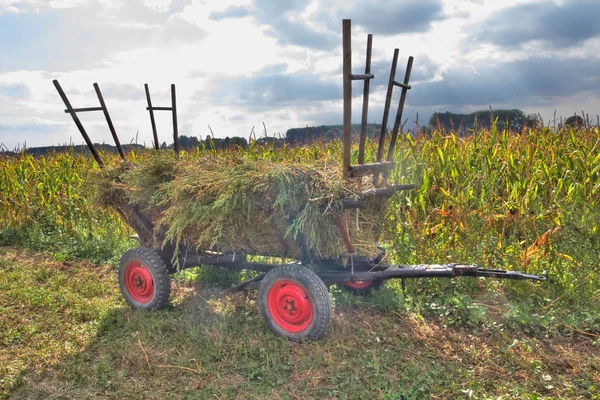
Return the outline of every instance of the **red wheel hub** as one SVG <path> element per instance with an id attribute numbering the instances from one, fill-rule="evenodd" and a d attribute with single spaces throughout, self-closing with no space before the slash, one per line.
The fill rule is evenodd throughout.
<path id="1" fill-rule="evenodd" d="M 296 333 L 304 330 L 311 324 L 313 317 L 313 311 L 312 304 L 305 289 L 297 283 L 289 280 L 283 280 L 275 283 L 271 288 L 268 294 L 268 305 L 269 311 L 276 323 L 282 328 L 289 332 Z"/>
<path id="2" fill-rule="evenodd" d="M 365 289 L 369 287 L 373 284 L 373 280 L 368 280 L 366 281 L 346 281 L 345 284 L 349 287 L 355 289 Z"/>
<path id="3" fill-rule="evenodd" d="M 138 261 L 132 261 L 125 267 L 125 285 L 128 292 L 135 301 L 142 303 L 146 303 L 152 300 L 155 290 L 152 274 L 144 264 Z"/>

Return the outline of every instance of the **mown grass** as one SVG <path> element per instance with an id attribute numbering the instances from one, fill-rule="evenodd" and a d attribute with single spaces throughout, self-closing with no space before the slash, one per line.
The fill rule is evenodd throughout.
<path id="1" fill-rule="evenodd" d="M 420 189 L 396 195 L 388 212 L 384 242 L 390 262 L 475 262 L 485 266 L 548 274 L 548 282 L 540 283 L 470 279 L 409 281 L 405 293 L 394 280 L 367 300 L 334 291 L 337 307 L 331 327 L 323 341 L 299 345 L 286 342 L 268 333 L 261 323 L 252 294 L 223 298 L 197 285 L 195 271 L 179 275 L 173 309 L 151 315 L 127 310 L 118 293 L 113 270 L 94 264 L 115 263 L 126 248 L 136 246 L 127 236 L 133 232 L 114 213 L 94 206 L 84 172 L 96 168 L 91 160 L 71 153 L 39 157 L 0 158 L 0 243 L 43 252 L 22 254 L 10 248 L 0 258 L 1 355 L 0 366 L 2 390 L 18 398 L 64 397 L 163 398 L 236 398 L 352 397 L 359 398 L 598 398 L 598 339 L 600 332 L 600 288 L 597 261 L 600 255 L 600 132 L 596 129 L 531 130 L 519 133 L 490 130 L 459 138 L 446 132 L 434 132 L 431 137 L 399 137 L 395 180 L 418 183 Z M 305 158 L 339 157 L 340 142 L 295 148 L 251 145 L 245 156 L 257 159 L 286 159 L 301 163 Z M 231 283 L 236 276 L 225 275 L 202 269 L 202 282 Z M 368 143 L 367 160 L 372 161 L 375 144 Z M 200 149 L 183 157 L 194 157 L 212 149 Z M 144 153 L 127 155 L 131 161 L 144 157 Z M 107 163 L 119 162 L 107 156 Z"/>
<path id="2" fill-rule="evenodd" d="M 600 384 L 600 348 L 593 338 L 580 334 L 551 337 L 525 334 L 522 330 L 501 326 L 502 314 L 493 312 L 485 319 L 489 324 L 456 326 L 445 316 L 425 316 L 415 310 L 380 307 L 379 302 L 334 291 L 336 306 L 331 326 L 321 341 L 299 344 L 290 342 L 273 335 L 263 324 L 252 293 L 226 296 L 218 289 L 234 277 L 225 274 L 215 275 L 213 270 L 193 271 L 175 278 L 172 308 L 160 312 L 150 313 L 130 310 L 119 296 L 115 274 L 108 268 L 85 263 L 62 263 L 31 253 L 4 248 L 1 255 L 0 283 L 3 308 L 0 315 L 3 325 L 1 358 L 3 397 L 19 399 L 77 398 L 257 398 L 283 399 L 306 398 L 376 398 L 399 399 L 448 398 L 596 398 Z M 377 295 L 405 301 L 392 286 L 388 285 Z M 494 311 L 484 307 L 480 312 Z"/>

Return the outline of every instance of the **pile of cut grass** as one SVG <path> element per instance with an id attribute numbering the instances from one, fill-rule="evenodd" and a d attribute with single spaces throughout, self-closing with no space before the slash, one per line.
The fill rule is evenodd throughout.
<path id="1" fill-rule="evenodd" d="M 359 197 L 361 192 L 373 186 L 366 181 L 347 181 L 342 175 L 339 164 L 318 156 L 303 160 L 268 157 L 249 157 L 247 153 L 230 151 L 187 155 L 177 158 L 171 153 L 157 152 L 141 157 L 134 162 L 105 169 L 95 181 L 99 203 L 120 210 L 124 199 L 127 205 L 139 209 L 153 224 L 153 248 L 173 243 L 176 247 L 192 245 L 203 251 L 233 252 L 299 259 L 301 255 L 300 247 L 305 246 L 312 255 L 321 258 L 337 258 L 346 251 L 334 220 L 341 215 L 360 254 L 373 255 L 377 253 L 376 245 L 387 208 L 387 200 L 378 198 L 368 200 L 367 208 L 349 213 L 343 210 L 342 199 Z"/>

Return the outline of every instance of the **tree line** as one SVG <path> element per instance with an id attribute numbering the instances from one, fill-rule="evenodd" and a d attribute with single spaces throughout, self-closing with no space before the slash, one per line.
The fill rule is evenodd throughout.
<path id="1" fill-rule="evenodd" d="M 424 134 L 429 134 L 436 129 L 443 129 L 456 132 L 460 135 L 465 136 L 479 129 L 489 129 L 493 120 L 499 130 L 507 129 L 514 131 L 520 131 L 526 127 L 533 127 L 539 125 L 539 116 L 535 114 L 526 114 L 520 109 L 500 109 L 498 110 L 483 110 L 465 114 L 449 112 L 435 113 L 429 118 L 428 125 L 416 127 L 418 132 Z M 277 148 L 285 145 L 302 145 L 318 141 L 326 142 L 341 138 L 343 134 L 343 125 L 322 125 L 318 126 L 288 129 L 284 136 L 250 138 L 260 144 L 268 144 Z M 241 137 L 216 138 L 209 136 L 203 139 L 195 136 L 180 135 L 179 140 L 179 148 L 186 150 L 197 148 L 215 149 L 248 148 L 248 139 Z M 65 145 L 63 146 L 50 146 L 26 148 L 22 151 L 38 156 L 42 156 L 52 152 L 72 151 L 85 153 L 90 152 L 85 145 Z M 372 138 L 380 137 L 381 125 L 372 123 L 367 125 L 367 135 Z M 578 114 L 565 119 L 565 126 L 583 126 L 584 120 Z M 106 152 L 117 152 L 116 147 L 108 144 L 96 144 L 97 149 Z M 360 124 L 353 124 L 351 128 L 354 141 L 358 140 L 360 129 Z M 123 145 L 125 152 L 130 148 L 143 148 L 144 146 L 136 144 Z M 174 145 L 163 142 L 160 147 L 164 149 L 172 149 Z M 13 154 L 16 152 L 4 151 L 3 154 Z"/>

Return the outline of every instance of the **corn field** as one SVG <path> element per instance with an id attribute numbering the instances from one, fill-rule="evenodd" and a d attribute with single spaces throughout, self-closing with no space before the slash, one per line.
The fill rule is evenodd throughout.
<path id="1" fill-rule="evenodd" d="M 538 285 L 518 282 L 464 283 L 466 289 L 488 285 L 502 291 L 528 295 L 545 308 L 558 304 L 588 307 L 599 306 L 600 300 L 599 264 L 600 254 L 600 135 L 598 128 L 582 129 L 564 128 L 557 132 L 546 128 L 532 129 L 518 133 L 498 130 L 494 125 L 490 130 L 483 130 L 461 137 L 451 132 L 435 131 L 429 136 L 399 136 L 393 179 L 400 183 L 416 183 L 418 189 L 397 194 L 389 209 L 382 240 L 392 261 L 404 263 L 476 263 L 483 267 L 520 270 L 531 273 L 548 273 L 549 282 Z M 114 212 L 96 207 L 93 203 L 88 172 L 97 168 L 92 159 L 71 152 L 39 158 L 24 154 L 13 157 L 0 157 L 0 244 L 14 244 L 49 250 L 65 257 L 83 257 L 101 261 L 114 260 L 124 249 L 136 245 L 127 239 L 132 232 Z M 339 159 L 341 164 L 341 141 L 298 147 L 285 146 L 278 148 L 251 142 L 249 149 L 226 150 L 243 152 L 246 158 L 285 160 L 300 163 L 308 159 Z M 366 162 L 375 161 L 376 143 L 367 142 Z M 201 148 L 180 156 L 191 157 L 217 150 Z M 120 162 L 116 156 L 103 154 L 108 165 Z M 144 152 L 128 154 L 130 162 L 144 156 Z M 422 283 L 423 288 L 436 284 Z M 356 163 L 357 149 L 352 164 Z"/>

